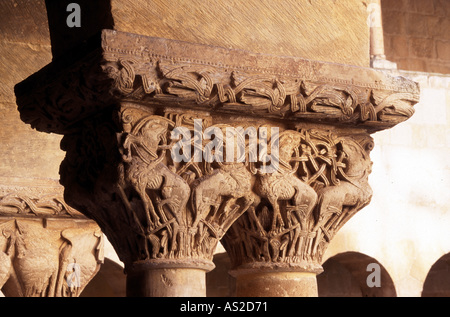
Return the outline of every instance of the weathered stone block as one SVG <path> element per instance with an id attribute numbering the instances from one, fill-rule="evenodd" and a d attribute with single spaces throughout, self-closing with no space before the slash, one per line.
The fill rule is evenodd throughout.
<path id="1" fill-rule="evenodd" d="M 449 59 L 450 53 L 450 41 L 436 41 L 436 49 L 438 58 L 445 60 Z"/>
<path id="2" fill-rule="evenodd" d="M 411 38 L 409 41 L 409 51 L 413 57 L 426 58 L 434 58 L 435 56 L 435 52 L 434 41 L 433 39 L 425 38 Z"/>
<path id="3" fill-rule="evenodd" d="M 170 2 L 158 0 L 118 1 L 97 1 L 81 0 L 77 1 L 81 8 L 81 28 L 68 28 L 65 20 L 67 16 L 66 7 L 72 1 L 46 0 L 54 54 L 58 56 L 84 42 L 90 37 L 105 28 L 151 36 L 211 45 L 277 55 L 297 56 L 312 59 L 361 66 L 369 66 L 369 36 L 366 6 L 362 1 L 351 0 L 334 2 L 332 11 L 327 0 L 311 1 L 303 1 L 285 0 L 281 1 L 255 0 L 207 1 L 195 0 L 191 1 L 175 0 Z M 337 43 L 341 44 L 330 47 L 330 43 Z"/>

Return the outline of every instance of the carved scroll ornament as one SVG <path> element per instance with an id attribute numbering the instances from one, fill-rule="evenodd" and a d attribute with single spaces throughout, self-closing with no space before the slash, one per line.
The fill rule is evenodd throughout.
<path id="1" fill-rule="evenodd" d="M 0 189 L 0 216 L 23 216 L 40 217 L 42 218 L 56 216 L 76 219 L 78 218 L 85 219 L 85 216 L 70 206 L 64 201 L 62 193 L 51 193 L 45 192 L 38 196 L 31 196 L 27 193 L 12 191 L 7 191 Z"/>
<path id="2" fill-rule="evenodd" d="M 107 54 L 109 59 L 117 61 L 106 63 L 104 67 L 114 82 L 114 92 L 126 98 L 139 99 L 145 102 L 160 104 L 168 102 L 178 102 L 204 110 L 222 111 L 231 113 L 243 111 L 256 115 L 262 115 L 266 117 L 295 119 L 316 120 L 341 124 L 355 124 L 368 123 L 368 127 L 393 125 L 409 118 L 414 112 L 412 105 L 418 101 L 418 95 L 414 92 L 386 93 L 374 87 L 362 87 L 348 83 L 332 83 L 325 79 L 313 79 L 302 77 L 292 77 L 288 75 L 259 73 L 255 70 L 225 70 L 217 65 L 213 66 L 206 62 L 169 62 L 162 58 L 154 57 L 145 62 L 134 59 L 124 59 L 121 54 Z M 142 72 L 142 65 L 146 65 L 145 72 Z"/>

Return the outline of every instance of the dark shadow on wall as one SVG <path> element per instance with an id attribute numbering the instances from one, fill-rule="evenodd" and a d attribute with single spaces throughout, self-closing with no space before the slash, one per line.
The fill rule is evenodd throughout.
<path id="1" fill-rule="evenodd" d="M 53 57 L 54 59 L 69 53 L 76 48 L 78 50 L 84 46 L 88 46 L 91 39 L 99 36 L 102 29 L 114 29 L 114 24 L 111 9 L 111 5 L 110 0 L 45 0 L 46 5 L 50 35 Z M 68 4 L 75 3 L 79 5 L 80 19 L 80 27 L 68 27 L 67 19 L 71 14 L 75 12 L 72 8 L 68 12 Z"/>

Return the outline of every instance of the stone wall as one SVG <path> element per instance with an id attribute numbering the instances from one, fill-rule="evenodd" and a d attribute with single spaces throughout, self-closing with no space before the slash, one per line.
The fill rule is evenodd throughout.
<path id="1" fill-rule="evenodd" d="M 386 56 L 388 60 L 398 63 L 398 68 L 404 70 L 440 73 L 450 73 L 450 1 L 444 0 L 381 0 Z"/>
<path id="2" fill-rule="evenodd" d="M 126 6 L 120 1 L 112 1 L 112 10 L 116 29 L 140 34 L 241 49 L 268 54 L 296 56 L 316 60 L 320 60 L 362 66 L 369 66 L 369 34 L 366 22 L 367 18 L 365 2 L 352 0 L 334 1 L 331 9 L 329 0 L 302 1 L 290 0 L 279 1 L 265 0 L 234 0 L 228 1 L 176 0 L 170 2 L 170 7 L 166 1 L 134 1 Z"/>
<path id="3" fill-rule="evenodd" d="M 9 183 L 18 178 L 43 178 L 58 179 L 59 162 L 63 159 L 64 154 L 59 148 L 60 136 L 38 133 L 21 121 L 15 100 L 14 87 L 17 83 L 23 80 L 49 63 L 52 59 L 47 18 L 44 1 L 1 1 L 0 6 L 0 67 L 1 71 L 0 82 L 0 136 L 2 147 L 2 159 L 0 165 L 0 183 Z"/>
<path id="4" fill-rule="evenodd" d="M 333 1 L 331 8 L 329 0 L 300 1 L 290 0 L 277 1 L 265 0 L 233 0 L 227 1 L 175 0 L 171 1 L 149 0 L 124 1 L 118 0 L 99 0 L 94 2 L 89 0 L 78 0 L 82 13 L 80 29 L 69 31 L 65 23 L 66 7 L 72 0 L 47 0 L 50 22 L 50 32 L 53 46 L 52 51 L 58 55 L 64 53 L 65 49 L 76 46 L 102 28 L 112 28 L 116 30 L 144 35 L 245 50 L 261 53 L 301 57 L 317 60 L 362 66 L 369 66 L 369 29 L 367 23 L 367 1 L 353 0 Z"/>
<path id="5" fill-rule="evenodd" d="M 372 151 L 373 171 L 369 179 L 374 192 L 372 202 L 346 224 L 330 244 L 326 258 L 331 258 L 335 255 L 347 251 L 356 251 L 375 258 L 384 266 L 392 279 L 398 296 L 421 296 L 425 281 L 432 267 L 441 257 L 450 252 L 450 241 L 448 231 L 450 227 L 450 166 L 449 162 L 450 150 L 450 75 L 433 74 L 418 72 L 398 71 L 397 74 L 419 82 L 421 87 L 421 101 L 415 106 L 416 112 L 411 119 L 392 129 L 374 134 L 375 147 Z"/>

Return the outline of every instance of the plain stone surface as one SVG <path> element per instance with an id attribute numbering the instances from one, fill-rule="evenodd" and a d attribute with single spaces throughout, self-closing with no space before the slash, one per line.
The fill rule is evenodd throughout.
<path id="1" fill-rule="evenodd" d="M 169 1 L 133 1 L 126 4 L 122 1 L 112 0 L 111 4 L 115 27 L 118 30 L 147 35 L 246 50 L 277 55 L 286 55 L 361 66 L 369 66 L 369 36 L 366 22 L 367 12 L 363 1 L 356 0 L 334 1 L 332 11 L 329 0 L 303 1 L 289 0 L 280 1 L 260 0 L 203 1 L 199 0 L 187 1 L 181 0 Z M 340 43 L 335 45 L 330 43 Z"/>
<path id="2" fill-rule="evenodd" d="M 369 29 L 367 23 L 368 14 L 366 1 L 356 0 L 333 1 L 331 11 L 329 0 L 302 1 L 288 0 L 279 1 L 265 0 L 252 0 L 208 1 L 194 0 L 190 1 L 180 0 L 167 1 L 161 0 L 146 0 L 124 1 L 120 0 L 104 1 L 77 0 L 82 10 L 81 28 L 68 28 L 65 20 L 67 16 L 66 7 L 72 0 L 46 0 L 50 21 L 50 32 L 54 46 L 52 50 L 55 55 L 65 54 L 68 48 L 74 47 L 103 28 L 151 36 L 252 51 L 252 52 L 303 57 L 309 59 L 341 63 L 359 66 L 369 66 Z"/>
<path id="3" fill-rule="evenodd" d="M 154 269 L 139 271 L 128 272 L 127 277 L 127 297 L 205 297 L 206 293 L 205 270 L 192 268 L 157 268 L 159 269 Z"/>
<path id="4" fill-rule="evenodd" d="M 384 34 L 387 59 L 397 63 L 400 69 L 414 71 L 419 71 L 440 73 L 444 74 L 450 72 L 450 32 L 448 32 L 450 25 L 450 1 L 446 0 L 381 0 L 383 18 Z"/>
<path id="5" fill-rule="evenodd" d="M 15 85 L 52 61 L 49 31 L 47 23 L 47 18 L 44 1 L 0 1 L 0 69 L 2 69 L 0 79 L 0 132 L 0 138 L 2 146 L 2 161 L 0 165 L 0 177 L 42 178 L 58 179 L 59 164 L 65 154 L 58 148 L 61 136 L 38 133 L 20 120 L 15 101 L 14 90 Z"/>
<path id="6" fill-rule="evenodd" d="M 275 272 L 268 272 L 244 274 L 237 276 L 236 285 L 236 295 L 239 297 L 317 297 L 318 293 L 317 282 L 315 273 L 301 272 Z"/>

